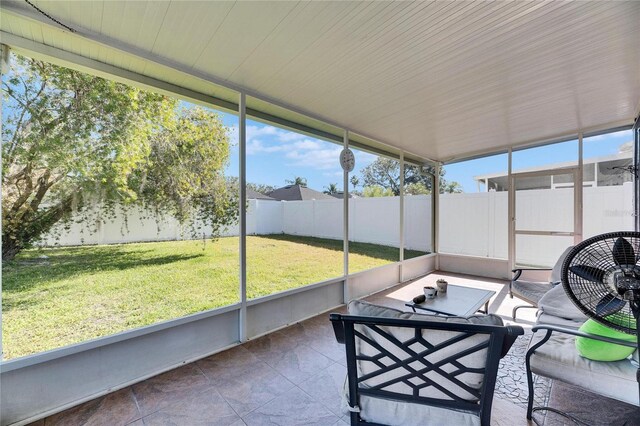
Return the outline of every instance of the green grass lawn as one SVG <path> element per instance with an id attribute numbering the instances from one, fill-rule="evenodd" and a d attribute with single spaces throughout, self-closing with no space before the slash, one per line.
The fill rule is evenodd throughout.
<path id="1" fill-rule="evenodd" d="M 30 250 L 19 255 L 14 261 L 3 264 L 2 320 L 4 359 L 27 355 L 234 303 L 239 301 L 239 283 L 238 237 L 230 237 L 212 241 L 180 241 Z M 284 235 L 247 237 L 247 291 L 249 299 L 341 276 L 343 269 L 342 241 Z M 360 271 L 398 260 L 398 248 L 362 243 L 350 243 L 350 271 Z M 407 251 L 405 257 L 414 257 L 424 253 Z"/>

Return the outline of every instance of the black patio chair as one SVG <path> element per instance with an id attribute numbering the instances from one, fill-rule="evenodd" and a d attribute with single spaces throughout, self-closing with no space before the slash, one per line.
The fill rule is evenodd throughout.
<path id="1" fill-rule="evenodd" d="M 541 299 L 547 292 L 560 283 L 560 276 L 563 263 L 566 257 L 574 246 L 569 246 L 560 256 L 552 269 L 536 268 L 519 268 L 511 270 L 514 274 L 509 284 L 509 292 L 510 298 L 516 297 L 528 303 L 528 305 L 519 305 L 514 307 L 512 313 L 512 317 L 515 322 L 516 316 L 518 310 L 524 308 L 533 308 L 537 309 Z M 541 281 L 530 281 L 521 279 L 521 276 L 524 271 L 550 271 L 549 281 L 539 282 Z"/>
<path id="2" fill-rule="evenodd" d="M 491 409 L 499 361 L 508 351 L 518 336 L 524 334 L 523 328 L 515 326 L 482 325 L 438 320 L 428 321 L 404 319 L 330 314 L 337 341 L 346 345 L 348 387 L 345 391 L 352 425 L 412 424 L 429 425 L 459 424 L 490 425 Z"/>

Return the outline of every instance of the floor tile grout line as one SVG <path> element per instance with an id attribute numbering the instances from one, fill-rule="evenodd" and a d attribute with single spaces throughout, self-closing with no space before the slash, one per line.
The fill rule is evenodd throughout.
<path id="1" fill-rule="evenodd" d="M 142 411 L 137 400 L 137 398 L 134 391 L 132 386 L 128 386 L 128 387 L 124 389 L 128 389 L 132 399 L 133 399 L 135 405 L 138 413 L 137 417 L 126 424 L 127 425 L 133 424 L 139 420 L 142 420 L 143 416 Z M 143 423 L 144 425 L 144 420 Z"/>
<path id="2" fill-rule="evenodd" d="M 296 346 L 303 346 L 324 357 L 328 359 L 333 362 L 333 360 L 325 355 L 316 350 L 306 343 L 298 342 L 297 341 Z M 276 369 L 276 371 L 278 371 L 275 366 L 270 363 L 266 360 L 261 358 L 260 354 L 258 354 L 254 352 L 251 352 L 272 368 Z M 276 333 L 280 333 L 283 337 L 288 337 L 282 333 L 279 332 L 281 331 L 274 332 Z M 285 351 L 278 350 L 276 351 L 268 351 L 271 352 L 287 352 Z"/>
<path id="3" fill-rule="evenodd" d="M 270 399 L 259 406 L 255 408 L 252 409 L 243 415 L 239 415 L 239 416 L 244 423 L 244 417 L 263 407 L 273 401 L 277 398 L 288 392 L 295 387 L 297 387 L 296 385 L 283 376 L 283 378 L 289 382 L 292 386 L 286 390 Z"/>
<path id="4" fill-rule="evenodd" d="M 143 419 L 143 423 L 145 423 L 144 418 L 173 406 L 187 399 L 187 397 L 178 398 L 172 401 L 164 406 L 161 406 L 148 413 L 143 413 L 136 396 L 132 385 L 131 390 L 134 395 L 138 409 L 140 413 L 140 419 Z M 199 394 L 204 393 L 204 392 L 213 388 L 213 386 L 210 382 L 207 376 L 201 371 L 200 367 L 196 365 L 197 370 L 204 376 L 207 381 L 207 386 L 203 389 L 196 393 Z M 168 371 L 157 376 L 156 376 L 139 383 L 144 383 L 154 378 L 159 376 L 184 367 L 190 365 L 196 364 L 196 361 L 191 363 L 185 364 L 174 369 Z"/>
<path id="5" fill-rule="evenodd" d="M 295 386 L 299 386 L 304 383 L 318 376 L 327 370 L 335 364 L 337 364 L 337 361 L 331 360 L 332 362 L 327 367 L 323 368 L 317 372 L 313 374 Z"/>
<path id="6" fill-rule="evenodd" d="M 286 393 L 292 391 L 295 387 L 305 395 L 310 398 L 312 402 L 315 402 L 319 404 L 328 411 L 328 412 L 339 420 L 342 418 L 341 416 L 336 414 L 324 404 L 316 400 L 310 395 L 297 385 L 295 383 L 291 388 L 270 400 L 259 407 L 255 408 L 245 415 L 246 416 L 274 401 L 276 399 L 282 396 Z M 244 421 L 244 415 L 240 418 Z"/>
<path id="7" fill-rule="evenodd" d="M 129 386 L 129 389 L 132 396 L 135 404 L 137 408 L 138 412 L 140 416 L 140 419 L 145 416 L 143 416 L 142 410 L 139 403 L 136 395 L 133 389 L 133 386 Z"/>
<path id="8" fill-rule="evenodd" d="M 231 409 L 236 415 L 240 421 L 244 422 L 242 419 L 242 417 L 227 399 L 214 387 L 213 388 L 218 394 L 225 402 Z"/>
<path id="9" fill-rule="evenodd" d="M 316 401 L 314 397 L 307 392 L 302 388 L 298 386 L 297 386 L 305 395 L 309 396 L 312 400 L 317 402 L 338 418 L 339 421 L 342 418 L 343 414 L 338 414 L 333 411 L 328 405 L 321 401 Z"/>
<path id="10" fill-rule="evenodd" d="M 210 379 L 205 372 L 204 372 L 199 364 L 199 360 L 194 362 L 193 363 L 199 372 L 203 375 L 209 386 L 213 386 L 213 384 Z"/>
<path id="11" fill-rule="evenodd" d="M 269 403 L 278 397 L 285 393 L 289 391 L 294 387 L 296 387 L 295 383 L 292 382 L 286 377 L 279 372 L 273 367 L 263 360 L 258 357 L 258 362 L 262 363 L 272 370 L 290 384 L 291 386 L 281 393 L 274 396 L 267 401 L 257 407 L 250 410 L 246 413 L 242 415 L 238 413 L 229 400 L 221 393 L 216 389 L 216 385 L 212 385 L 213 387 L 220 395 L 224 400 L 232 409 L 244 423 L 244 417 L 249 414 L 258 409 Z M 254 353 L 253 355 L 257 357 Z"/>
<path id="12" fill-rule="evenodd" d="M 313 396 L 309 394 L 303 389 L 298 386 L 297 386 L 300 391 L 301 391 L 306 395 L 314 402 L 316 402 L 326 409 L 330 413 L 335 416 L 339 420 L 340 420 L 342 416 L 337 414 L 330 408 L 327 405 L 320 401 L 316 401 L 316 400 Z"/>

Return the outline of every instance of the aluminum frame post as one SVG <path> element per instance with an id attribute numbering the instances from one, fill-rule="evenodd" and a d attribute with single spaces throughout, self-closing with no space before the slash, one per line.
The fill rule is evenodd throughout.
<path id="1" fill-rule="evenodd" d="M 405 173 L 405 169 L 404 152 L 400 152 L 400 174 L 399 178 L 400 182 L 399 197 L 399 266 L 399 273 L 398 282 L 401 283 L 404 281 L 403 269 L 404 257 L 404 247 L 405 243 L 404 238 L 404 191 Z"/>
<path id="2" fill-rule="evenodd" d="M 240 233 L 239 246 L 239 266 L 240 264 L 239 279 L 240 302 L 241 304 L 239 318 L 239 339 L 241 343 L 247 340 L 247 299 L 246 266 L 246 212 L 247 208 L 246 191 L 246 95 L 240 92 L 238 105 L 239 119 L 238 137 L 239 151 L 239 228 Z"/>
<path id="3" fill-rule="evenodd" d="M 343 302 L 348 304 L 349 293 L 348 289 L 349 263 L 349 191 L 348 187 L 349 183 L 349 173 L 345 170 L 343 170 L 343 275 L 344 279 L 343 284 Z M 345 129 L 343 136 L 343 149 L 349 149 L 349 130 Z"/>

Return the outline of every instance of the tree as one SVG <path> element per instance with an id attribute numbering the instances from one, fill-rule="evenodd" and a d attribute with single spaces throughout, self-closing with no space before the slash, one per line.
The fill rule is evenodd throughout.
<path id="1" fill-rule="evenodd" d="M 359 179 L 356 175 L 352 175 L 350 179 L 350 181 L 352 185 L 354 190 L 355 190 L 358 185 L 359 185 L 360 181 Z"/>
<path id="2" fill-rule="evenodd" d="M 285 183 L 292 185 L 296 185 L 304 187 L 307 187 L 307 179 L 303 177 L 296 177 L 292 180 L 286 180 Z"/>
<path id="3" fill-rule="evenodd" d="M 3 91 L 2 246 L 2 260 L 11 260 L 22 250 L 29 247 L 58 224 L 68 222 L 74 213 L 89 215 L 98 211 L 99 216 L 138 205 L 159 215 L 169 214 L 190 225 L 194 234 L 204 225 L 212 225 L 215 235 L 220 228 L 237 220 L 237 196 L 228 191 L 223 171 L 229 157 L 229 129 L 224 126 L 216 113 L 199 107 L 183 108 L 175 99 L 44 62 L 12 54 L 11 68 L 2 81 Z"/>
<path id="4" fill-rule="evenodd" d="M 464 193 L 463 188 L 458 182 L 452 181 L 454 182 L 445 182 L 444 186 L 441 185 L 441 189 L 440 192 L 443 193 Z"/>
<path id="5" fill-rule="evenodd" d="M 330 183 L 325 189 L 324 193 L 330 195 L 335 194 L 339 192 L 337 183 Z"/>
<path id="6" fill-rule="evenodd" d="M 276 189 L 276 187 L 271 185 L 265 184 L 260 184 L 249 182 L 246 183 L 246 188 L 255 191 L 264 195 L 266 195 L 270 192 Z M 229 190 L 239 194 L 239 178 L 234 176 L 227 176 L 226 179 Z"/>
<path id="7" fill-rule="evenodd" d="M 378 157 L 374 162 L 364 168 L 361 172 L 363 181 L 365 187 L 379 186 L 390 190 L 397 197 L 400 193 L 400 165 L 399 161 L 393 159 L 382 157 Z M 430 174 L 422 173 L 419 167 L 410 165 L 406 165 L 404 179 L 402 180 L 405 187 L 413 191 L 417 191 L 418 185 L 423 187 L 430 193 L 433 184 Z M 462 192 L 462 186 L 456 182 L 448 183 L 444 177 L 445 173 L 444 169 L 440 167 L 440 193 L 453 191 Z"/>
<path id="8" fill-rule="evenodd" d="M 404 193 L 406 195 L 427 195 L 431 194 L 431 189 L 427 188 L 425 185 L 418 183 L 410 183 L 406 185 L 405 184 Z"/>
<path id="9" fill-rule="evenodd" d="M 374 185 L 372 186 L 367 186 L 363 188 L 362 195 L 364 197 L 385 197 L 394 196 L 392 190 L 388 188 L 384 188 L 379 185 Z"/>
<path id="10" fill-rule="evenodd" d="M 363 195 L 366 196 L 365 193 L 368 187 L 376 187 L 385 188 L 390 190 L 392 194 L 396 196 L 400 194 L 400 166 L 399 161 L 382 157 L 378 157 L 375 161 L 364 168 L 361 172 L 364 187 L 363 191 Z"/>
<path id="11" fill-rule="evenodd" d="M 274 186 L 265 184 L 247 183 L 247 188 L 251 189 L 257 192 L 265 195 L 275 190 L 277 188 Z"/>

